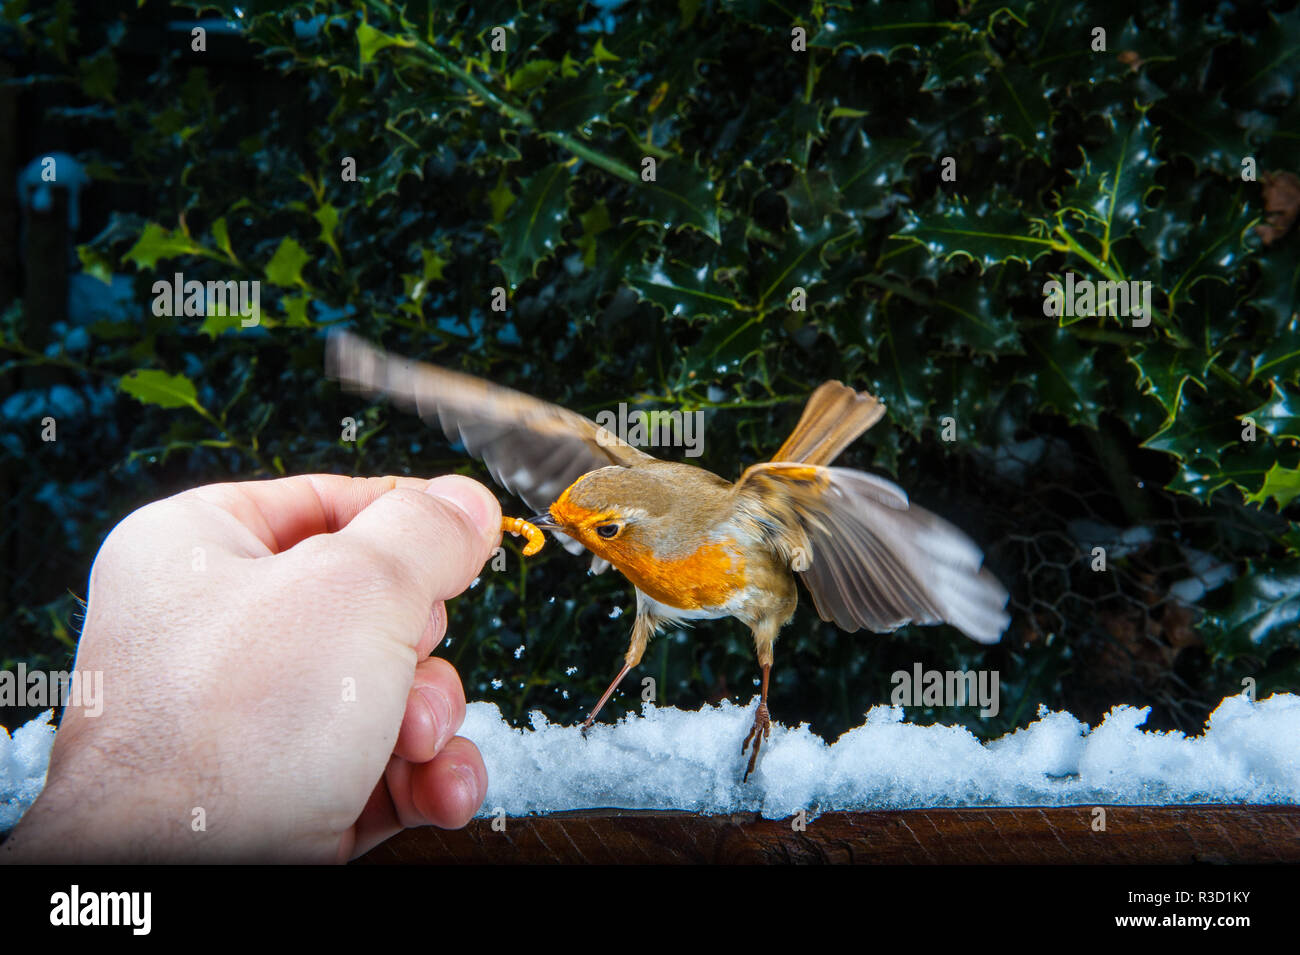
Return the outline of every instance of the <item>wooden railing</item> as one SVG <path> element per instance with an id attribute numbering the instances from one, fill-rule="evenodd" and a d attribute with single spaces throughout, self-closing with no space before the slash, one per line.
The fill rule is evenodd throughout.
<path id="1" fill-rule="evenodd" d="M 361 863 L 616 863 L 639 864 L 762 863 L 877 863 L 961 864 L 1012 863 L 1059 864 L 1102 863 L 1300 863 L 1300 806 L 1104 806 L 1104 831 L 1096 807 L 959 809 L 932 809 L 822 814 L 799 829 L 797 819 L 769 820 L 750 814 L 707 816 L 684 812 L 600 810 L 497 819 L 478 819 L 462 830 L 408 829 L 362 858 Z"/>

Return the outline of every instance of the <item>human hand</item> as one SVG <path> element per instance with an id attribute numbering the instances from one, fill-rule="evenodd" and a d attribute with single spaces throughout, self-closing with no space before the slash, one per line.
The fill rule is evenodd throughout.
<path id="1" fill-rule="evenodd" d="M 425 480 L 311 475 L 276 480 L 203 486 L 141 508 L 124 519 L 105 540 L 92 567 L 86 619 L 76 661 L 78 671 L 103 673 L 103 710 L 97 717 L 68 706 L 53 746 L 45 790 L 0 850 L 5 861 L 347 861 L 409 825 L 466 825 L 486 795 L 486 771 L 476 746 L 454 734 L 465 718 L 465 696 L 458 676 L 448 661 L 428 657 L 447 629 L 444 601 L 465 591 L 501 539 L 499 504 L 483 486 L 459 475 Z"/>

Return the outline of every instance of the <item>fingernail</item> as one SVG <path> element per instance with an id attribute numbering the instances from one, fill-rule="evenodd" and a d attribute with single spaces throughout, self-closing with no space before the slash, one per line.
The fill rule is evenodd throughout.
<path id="1" fill-rule="evenodd" d="M 486 538 L 495 539 L 500 532 L 499 506 L 493 496 L 477 481 L 458 475 L 449 475 L 431 481 L 424 492 L 451 503 L 468 515 L 473 523 Z"/>
<path id="2" fill-rule="evenodd" d="M 464 795 L 464 800 L 471 813 L 476 812 L 483 801 L 478 792 L 478 781 L 472 769 L 465 765 L 461 764 L 456 766 L 453 771 L 459 782 Z"/>
<path id="3" fill-rule="evenodd" d="M 451 734 L 451 704 L 444 693 L 432 686 L 422 686 L 419 691 L 428 706 L 437 725 L 437 748 L 441 749 Z"/>

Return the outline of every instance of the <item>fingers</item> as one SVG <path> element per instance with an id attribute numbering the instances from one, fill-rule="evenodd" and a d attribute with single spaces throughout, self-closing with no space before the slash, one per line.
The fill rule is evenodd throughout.
<path id="1" fill-rule="evenodd" d="M 442 828 L 459 828 L 467 824 L 482 804 L 487 792 L 487 772 L 477 747 L 471 741 L 454 736 L 433 760 L 418 765 L 399 759 L 390 760 L 386 778 L 391 799 L 399 821 L 405 827 L 432 825 Z"/>
<path id="2" fill-rule="evenodd" d="M 422 493 L 401 487 L 380 496 L 354 517 L 336 536 L 339 543 L 368 549 L 373 553 L 382 553 L 391 563 L 391 572 L 401 576 L 423 608 L 461 593 L 477 575 L 499 542 L 501 518 L 498 502 L 481 484 L 464 477 L 452 475 L 429 481 Z"/>
<path id="3" fill-rule="evenodd" d="M 318 474 L 296 476 L 273 480 L 215 484 L 192 489 L 170 500 L 176 504 L 194 498 L 224 510 L 255 535 L 269 553 L 280 553 L 308 537 L 338 531 L 382 495 L 399 488 L 422 491 L 429 482 L 418 478 L 392 476 L 368 478 L 355 478 L 338 475 Z M 262 552 L 245 556 L 266 556 Z"/>
<path id="4" fill-rule="evenodd" d="M 423 763 L 433 759 L 462 725 L 465 717 L 466 703 L 462 684 L 453 666 L 442 658 L 427 658 L 418 663 L 394 751 L 395 755 L 410 762 Z"/>
<path id="5" fill-rule="evenodd" d="M 440 644 L 446 632 L 447 624 L 446 604 L 442 601 L 437 601 L 432 605 L 425 628 L 416 646 L 416 654 L 417 660 L 424 660 Z"/>

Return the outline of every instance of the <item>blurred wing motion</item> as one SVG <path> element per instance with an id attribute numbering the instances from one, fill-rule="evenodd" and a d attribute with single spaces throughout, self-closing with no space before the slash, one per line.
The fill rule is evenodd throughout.
<path id="1" fill-rule="evenodd" d="M 775 462 L 750 466 L 735 485 L 750 515 L 761 523 L 777 522 L 773 530 L 785 552 L 795 554 L 807 546 L 806 559 L 791 561 L 810 591 L 820 617 L 850 632 L 863 628 L 885 633 L 909 622 L 928 624 L 947 622 L 980 643 L 996 643 L 1010 620 L 1005 608 L 1009 594 L 989 571 L 981 568 L 982 552 L 965 534 L 937 516 L 910 504 L 904 492 L 886 480 L 853 469 Z"/>
<path id="2" fill-rule="evenodd" d="M 355 391 L 369 395 L 384 394 L 428 420 L 437 422 L 451 441 L 461 441 L 469 453 L 483 460 L 497 483 L 522 498 L 535 511 L 545 511 L 572 482 L 589 471 L 612 465 L 632 465 L 655 460 L 589 419 L 561 407 L 475 377 L 393 355 L 347 332 L 334 332 L 327 341 L 326 372 Z M 565 537 L 565 547 L 580 554 L 585 548 Z"/>

